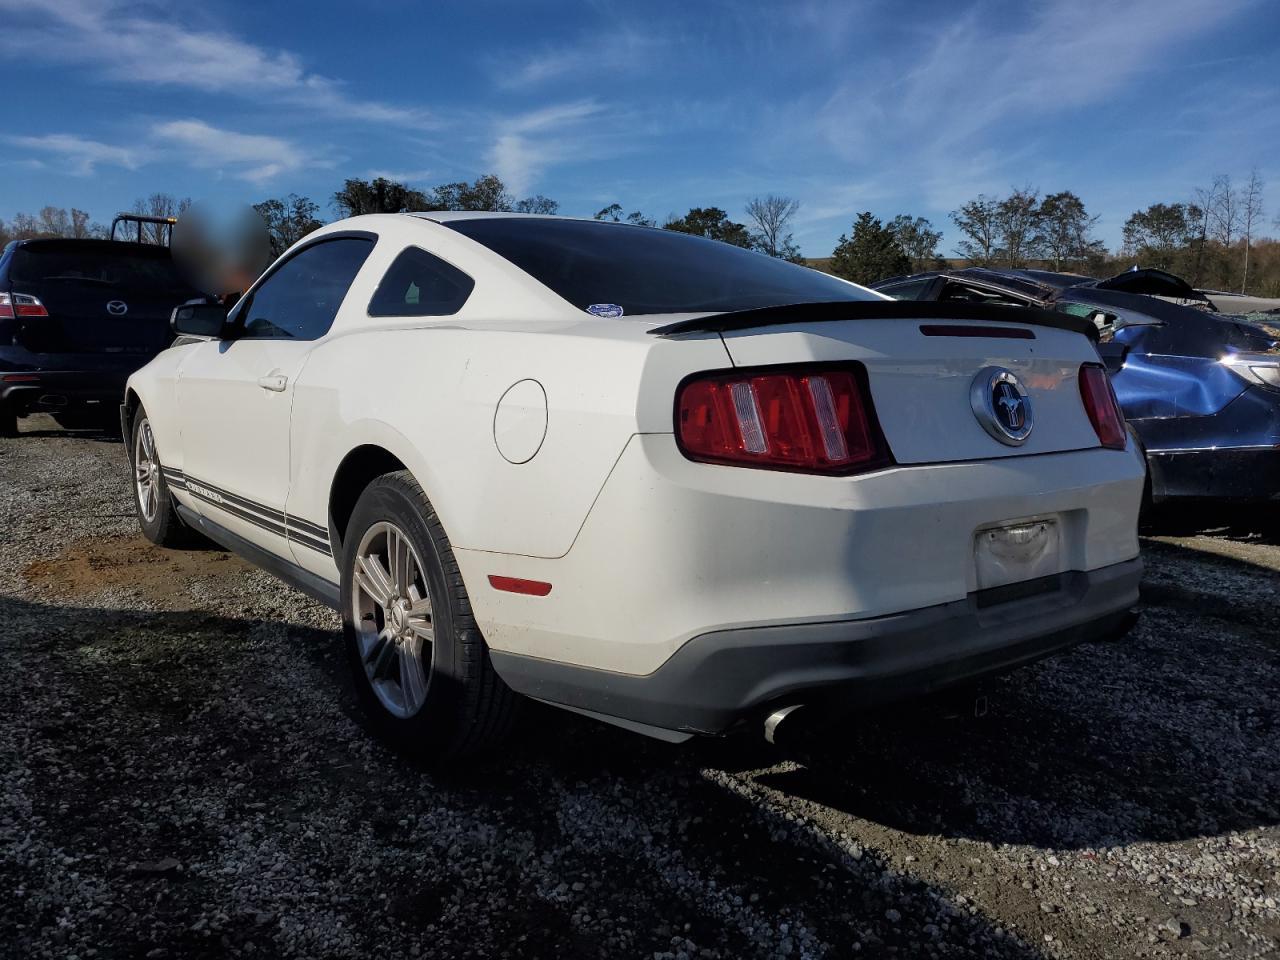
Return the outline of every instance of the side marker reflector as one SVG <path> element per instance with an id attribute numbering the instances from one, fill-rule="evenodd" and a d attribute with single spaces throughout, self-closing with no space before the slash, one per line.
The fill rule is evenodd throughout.
<path id="1" fill-rule="evenodd" d="M 489 575 L 488 580 L 493 588 L 501 591 L 534 596 L 546 596 L 551 592 L 552 584 L 545 582 L 505 576 Z"/>

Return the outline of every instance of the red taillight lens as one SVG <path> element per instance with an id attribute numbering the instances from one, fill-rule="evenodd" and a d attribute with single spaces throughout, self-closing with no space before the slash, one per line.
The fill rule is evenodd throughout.
<path id="1" fill-rule="evenodd" d="M 876 420 L 864 373 L 861 367 L 780 369 L 738 371 L 695 377 L 682 386 L 677 397 L 676 428 L 679 445 L 686 456 L 695 461 L 815 473 L 844 474 L 879 468 L 893 462 Z"/>
<path id="2" fill-rule="evenodd" d="M 39 299 L 31 295 L 18 293 L 0 293 L 0 319 L 7 319 L 35 317 L 48 317 L 47 310 Z"/>
<path id="3" fill-rule="evenodd" d="M 1127 441 L 1125 422 L 1105 369 L 1101 365 L 1085 364 L 1079 370 L 1079 387 L 1083 403 L 1102 446 L 1113 449 L 1124 449 Z"/>

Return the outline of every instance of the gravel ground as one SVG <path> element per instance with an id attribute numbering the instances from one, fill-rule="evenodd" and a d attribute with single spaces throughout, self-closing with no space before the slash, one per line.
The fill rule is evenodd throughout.
<path id="1" fill-rule="evenodd" d="M 356 716 L 338 650 L 335 615 L 221 551 L 160 552 L 135 534 L 121 445 L 28 420 L 20 439 L 0 441 L 0 956 L 11 957 L 850 957 L 1280 956 L 1280 548 L 1275 537 L 1239 531 L 1148 539 L 1144 620 L 1126 642 L 1090 645 L 986 685 L 991 710 L 981 719 L 937 701 L 859 717 L 776 750 L 748 737 L 670 747 L 553 710 L 533 710 L 504 757 L 446 773 L 429 771 L 369 740 Z"/>

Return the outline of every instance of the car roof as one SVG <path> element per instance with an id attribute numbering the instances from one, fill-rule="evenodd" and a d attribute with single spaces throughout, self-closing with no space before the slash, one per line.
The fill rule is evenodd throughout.
<path id="1" fill-rule="evenodd" d="M 574 220 L 591 222 L 608 223 L 612 221 L 597 221 L 590 218 L 578 217 L 568 217 L 551 214 L 537 214 L 502 211 L 407 211 L 405 215 L 441 223 L 480 219 L 541 219 Z"/>
<path id="2" fill-rule="evenodd" d="M 99 238 L 80 238 L 42 237 L 22 239 L 14 241 L 18 248 L 38 247 L 62 248 L 72 250 L 116 250 L 122 252 L 159 252 L 170 253 L 169 247 L 160 244 L 140 243 L 134 241 L 114 240 Z"/>

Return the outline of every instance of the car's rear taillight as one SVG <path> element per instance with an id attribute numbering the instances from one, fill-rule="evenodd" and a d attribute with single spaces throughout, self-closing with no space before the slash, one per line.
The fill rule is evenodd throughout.
<path id="1" fill-rule="evenodd" d="M 48 311 L 39 299 L 29 294 L 0 292 L 0 319 L 7 319 L 37 317 L 48 317 Z"/>
<path id="2" fill-rule="evenodd" d="M 1125 422 L 1104 366 L 1092 364 L 1081 365 L 1079 373 L 1079 388 L 1086 411 L 1102 446 L 1113 449 L 1124 449 L 1127 441 Z"/>
<path id="3" fill-rule="evenodd" d="M 754 369 L 699 375 L 686 381 L 678 391 L 676 407 L 676 434 L 681 451 L 694 461 L 782 470 L 830 474 L 845 474 L 877 469 L 893 462 L 876 419 L 863 368 L 858 365 Z"/>

